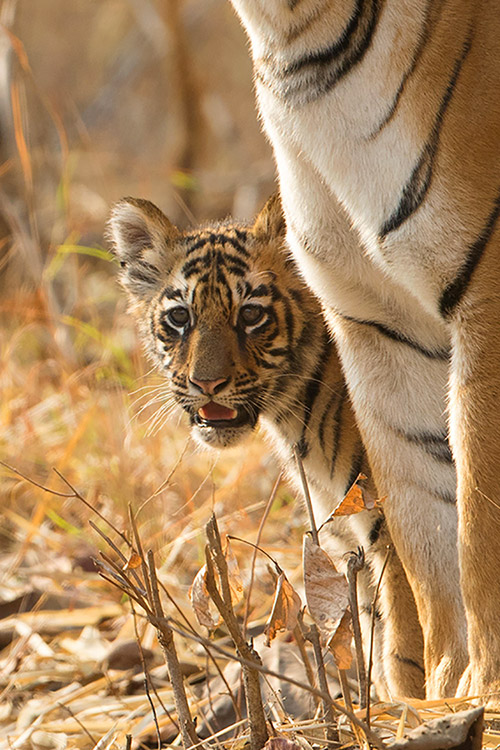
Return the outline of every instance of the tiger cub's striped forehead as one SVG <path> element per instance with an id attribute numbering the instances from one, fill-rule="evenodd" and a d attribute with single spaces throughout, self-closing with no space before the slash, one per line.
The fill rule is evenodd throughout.
<path id="1" fill-rule="evenodd" d="M 199 312 L 216 309 L 221 314 L 230 315 L 234 307 L 244 300 L 254 299 L 262 304 L 271 303 L 273 295 L 271 280 L 275 274 L 268 268 L 259 268 L 259 260 L 255 245 L 255 238 L 251 232 L 238 227 L 226 227 L 224 231 L 211 229 L 189 235 L 184 238 L 183 259 L 174 271 L 168 284 L 161 295 L 160 304 L 162 308 L 166 309 L 180 303 L 188 304 Z"/>

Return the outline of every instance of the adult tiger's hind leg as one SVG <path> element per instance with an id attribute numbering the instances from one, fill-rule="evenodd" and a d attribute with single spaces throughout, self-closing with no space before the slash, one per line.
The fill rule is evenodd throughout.
<path id="1" fill-rule="evenodd" d="M 500 226 L 474 273 L 466 295 L 455 311 L 452 325 L 454 332 L 454 350 L 450 393 L 451 435 L 458 468 L 459 550 L 462 586 L 468 626 L 470 665 L 459 687 L 460 694 L 481 695 L 494 707 L 500 706 L 500 286 L 498 282 L 498 259 L 500 248 Z"/>

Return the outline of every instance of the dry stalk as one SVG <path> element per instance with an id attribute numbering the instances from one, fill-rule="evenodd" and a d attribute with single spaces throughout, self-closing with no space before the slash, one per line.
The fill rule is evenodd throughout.
<path id="1" fill-rule="evenodd" d="M 184 686 L 182 673 L 176 650 L 172 631 L 165 618 L 159 593 L 154 557 L 152 550 L 148 550 L 147 557 L 147 567 L 149 574 L 149 587 L 151 591 L 153 609 L 155 616 L 153 623 L 156 627 L 158 640 L 164 653 L 174 696 L 174 701 L 178 715 L 183 743 L 185 750 L 192 745 L 197 743 L 199 739 L 196 733 L 194 723 L 191 716 Z"/>
<path id="2" fill-rule="evenodd" d="M 376 607 L 380 588 L 383 576 L 387 566 L 390 557 L 392 553 L 392 548 L 388 546 L 386 555 L 376 587 L 373 598 L 371 616 L 370 639 L 366 691 L 366 723 L 369 728 L 370 726 L 370 699 L 371 679 L 373 663 L 373 656 L 374 636 L 376 617 Z"/>
<path id="3" fill-rule="evenodd" d="M 309 684 L 314 688 L 316 685 L 316 680 L 306 647 L 306 640 L 304 633 L 303 612 L 299 612 L 298 621 L 293 631 L 294 638 L 301 657 Z M 316 705 L 319 705 L 319 698 L 315 695 Z"/>
<path id="4" fill-rule="evenodd" d="M 358 605 L 357 590 L 357 576 L 360 570 L 364 567 L 365 563 L 364 552 L 362 548 L 358 548 L 357 552 L 350 552 L 347 561 L 347 572 L 346 576 L 349 586 L 349 597 L 352 620 L 353 634 L 356 653 L 356 660 L 358 680 L 358 684 L 359 704 L 360 708 L 364 708 L 368 699 L 367 690 L 367 678 L 364 657 Z"/>
<path id="5" fill-rule="evenodd" d="M 322 699 L 324 721 L 326 722 L 325 735 L 328 742 L 334 742 L 338 741 L 338 736 L 337 731 L 333 728 L 334 720 L 333 703 L 330 695 L 320 641 L 319 629 L 314 622 L 309 628 L 308 639 L 312 643 L 315 659 L 319 688 L 326 697 Z M 352 706 L 348 706 L 349 710 L 352 710 Z"/>
<path id="6" fill-rule="evenodd" d="M 262 663 L 260 658 L 253 648 L 245 639 L 238 623 L 233 609 L 226 561 L 223 551 L 216 519 L 213 514 L 206 526 L 206 531 L 208 542 L 206 553 L 207 573 L 207 589 L 212 599 L 227 627 L 239 655 L 245 660 L 242 669 L 250 732 L 250 744 L 251 750 L 261 750 L 268 738 L 268 734 L 260 687 L 259 671 L 255 668 Z M 214 565 L 219 576 L 221 592 L 217 588 Z"/>
<path id="7" fill-rule="evenodd" d="M 246 630 L 249 617 L 251 597 L 252 593 L 255 573 L 255 568 L 258 550 L 264 526 L 269 514 L 283 476 L 283 472 L 280 472 L 274 484 L 259 525 L 251 562 L 250 571 L 250 577 L 247 594 L 243 622 L 243 636 L 246 637 Z"/>
<path id="8" fill-rule="evenodd" d="M 315 520 L 309 489 L 301 456 L 299 450 L 298 445 L 294 445 L 293 450 L 295 459 L 302 485 L 305 503 L 309 518 L 311 535 L 314 542 L 317 546 L 320 546 L 318 532 Z"/>

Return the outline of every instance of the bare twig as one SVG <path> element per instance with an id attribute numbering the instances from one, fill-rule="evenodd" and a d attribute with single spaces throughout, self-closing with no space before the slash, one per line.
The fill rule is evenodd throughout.
<path id="1" fill-rule="evenodd" d="M 298 616 L 298 620 L 293 632 L 294 638 L 298 648 L 305 670 L 308 681 L 312 687 L 316 687 L 316 682 L 314 673 L 306 647 L 306 639 L 304 634 L 305 626 L 303 622 L 303 612 L 300 612 Z M 320 702 L 316 695 L 315 697 L 317 705 Z"/>
<path id="2" fill-rule="evenodd" d="M 293 452 L 301 481 L 306 507 L 308 513 L 312 538 L 315 544 L 319 546 L 319 541 L 318 532 L 314 515 L 311 498 L 302 460 L 297 444 L 293 448 Z"/>
<path id="3" fill-rule="evenodd" d="M 145 691 L 151 706 L 158 740 L 158 750 L 161 750 L 161 735 L 156 713 L 156 709 L 149 694 L 150 685 L 163 711 L 175 728 L 178 734 L 181 732 L 178 724 L 165 706 L 156 688 L 152 679 L 145 659 L 140 636 L 137 625 L 137 615 L 133 604 L 131 604 L 133 619 L 134 631 L 139 653 L 142 668 L 144 675 L 144 679 Z"/>
<path id="4" fill-rule="evenodd" d="M 386 569 L 390 556 L 392 552 L 392 548 L 388 546 L 386 555 L 374 594 L 372 605 L 371 616 L 370 639 L 366 689 L 366 723 L 369 728 L 370 726 L 370 695 L 373 660 L 374 634 L 376 619 L 376 607 L 380 588 L 384 573 Z"/>
<path id="5" fill-rule="evenodd" d="M 356 654 L 356 660 L 358 680 L 358 686 L 359 702 L 360 708 L 364 708 L 368 699 L 366 690 L 367 680 L 362 641 L 357 593 L 357 574 L 364 567 L 365 563 L 364 552 L 362 548 L 358 548 L 357 552 L 350 552 L 347 561 L 347 571 L 346 576 L 349 586 L 349 597 Z"/>
<path id="6" fill-rule="evenodd" d="M 100 518 L 129 546 L 131 546 L 129 541 L 124 533 L 122 532 L 107 518 L 90 503 L 81 494 L 64 476 L 59 470 L 53 467 L 53 470 L 60 479 L 72 490 L 73 496 L 84 504 Z"/>
<path id="7" fill-rule="evenodd" d="M 207 585 L 208 591 L 227 627 L 239 654 L 246 662 L 242 669 L 250 730 L 250 742 L 251 750 L 260 750 L 268 739 L 268 735 L 260 687 L 259 673 L 254 667 L 261 664 L 260 658 L 243 636 L 235 616 L 231 600 L 231 594 L 226 560 L 223 553 L 219 532 L 215 516 L 213 514 L 206 526 L 208 542 L 206 553 L 207 571 Z M 214 564 L 218 572 L 222 595 L 218 590 L 215 578 Z"/>
<path id="8" fill-rule="evenodd" d="M 264 512 L 260 521 L 251 562 L 250 571 L 250 578 L 247 593 L 245 609 L 242 628 L 245 639 L 250 609 L 250 604 L 253 587 L 255 572 L 255 568 L 258 549 L 265 523 L 267 519 L 273 503 L 282 478 L 283 473 L 281 471 L 275 482 L 265 508 Z"/>
<path id="9" fill-rule="evenodd" d="M 331 742 L 339 740 L 337 734 L 333 727 L 334 721 L 333 704 L 329 690 L 321 647 L 318 626 L 314 622 L 309 629 L 308 637 L 313 647 L 316 665 L 316 670 L 318 677 L 318 683 L 322 693 L 328 697 L 322 698 L 324 719 L 326 726 L 325 733 L 327 741 Z M 352 712 L 352 705 L 348 707 Z"/>
<path id="10" fill-rule="evenodd" d="M 241 720 L 241 715 L 240 708 L 231 688 L 219 665 L 210 650 L 202 644 L 208 657 L 211 661 L 224 684 L 234 707 L 237 719 Z M 195 630 L 183 611 L 162 582 L 163 581 L 158 581 L 160 587 L 182 618 L 186 626 L 192 633 L 196 634 Z"/>
<path id="11" fill-rule="evenodd" d="M 184 687 L 183 678 L 174 642 L 173 633 L 165 618 L 159 593 L 153 551 L 149 550 L 147 554 L 147 568 L 149 575 L 148 594 L 151 593 L 151 602 L 154 612 L 154 617 L 151 621 L 156 628 L 158 640 L 163 651 L 174 696 L 174 700 L 178 715 L 183 743 L 185 750 L 197 743 L 198 739 L 190 711 Z"/>

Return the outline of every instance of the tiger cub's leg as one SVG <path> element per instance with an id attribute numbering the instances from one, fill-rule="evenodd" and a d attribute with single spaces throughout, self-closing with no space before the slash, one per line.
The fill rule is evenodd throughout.
<path id="1" fill-rule="evenodd" d="M 371 640 L 373 636 L 373 657 L 372 680 L 377 697 L 382 700 L 397 696 L 424 698 L 423 640 L 414 599 L 400 561 L 393 547 L 384 517 L 378 511 L 366 512 L 348 517 L 338 517 L 324 527 L 321 536 L 321 544 L 341 570 L 346 573 L 346 554 L 361 545 L 365 552 L 366 565 L 358 575 L 358 600 L 365 661 L 368 663 Z M 375 591 L 380 581 L 379 595 L 375 601 Z M 372 611 L 375 604 L 375 613 L 372 619 Z"/>
<path id="2" fill-rule="evenodd" d="M 357 526 L 358 538 L 367 552 L 367 562 L 371 572 L 372 584 L 371 588 L 365 587 L 362 595 L 367 593 L 372 596 L 375 588 L 380 580 L 380 590 L 375 614 L 379 622 L 379 635 L 376 653 L 381 655 L 382 666 L 378 669 L 383 672 L 384 685 L 376 683 L 379 699 L 390 699 L 397 697 L 425 698 L 425 676 L 423 650 L 423 637 L 413 594 L 400 560 L 394 548 L 384 517 L 380 514 L 368 529 L 361 528 L 355 517 L 351 518 L 354 527 Z M 360 607 L 365 619 L 363 625 L 364 632 L 370 632 L 368 622 L 371 617 L 371 606 Z"/>
<path id="3" fill-rule="evenodd" d="M 500 704 L 500 414 L 499 374 L 500 370 L 500 295 L 498 289 L 492 291 L 491 284 L 498 275 L 498 242 L 495 253 L 485 253 L 473 276 L 467 294 L 455 311 L 452 326 L 454 330 L 454 351 L 452 365 L 450 404 L 450 431 L 459 471 L 458 495 L 459 509 L 459 550 L 462 588 L 467 615 L 470 659 L 470 665 L 459 688 L 459 694 L 481 695 L 496 707 Z"/>

